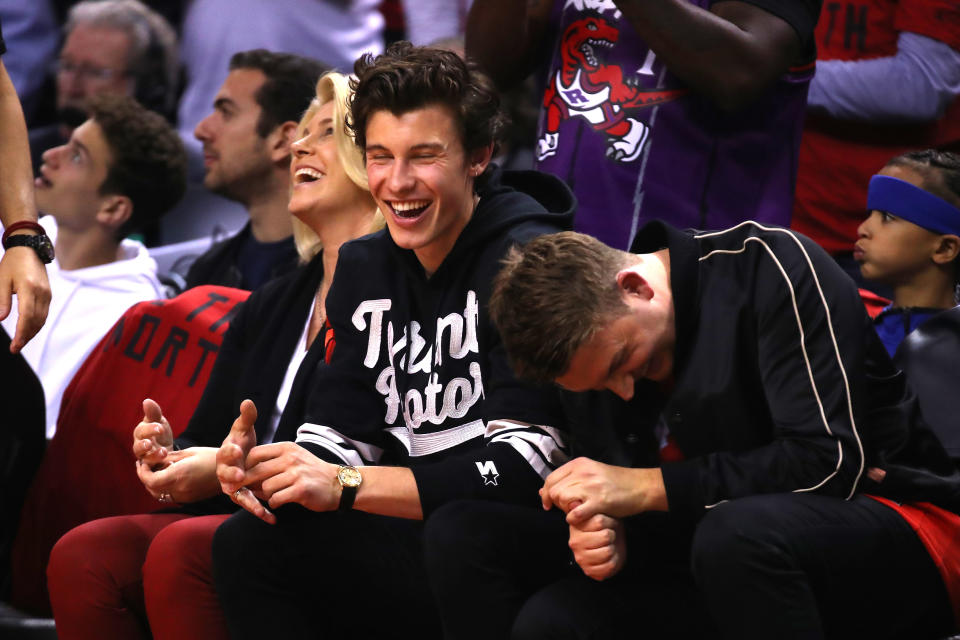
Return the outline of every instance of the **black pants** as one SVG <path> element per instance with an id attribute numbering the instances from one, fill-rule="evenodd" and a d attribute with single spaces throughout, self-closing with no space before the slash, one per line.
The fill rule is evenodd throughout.
<path id="1" fill-rule="evenodd" d="M 244 511 L 237 512 L 217 530 L 213 543 L 214 580 L 232 639 L 305 638 L 439 637 L 439 624 L 426 581 L 421 552 L 422 523 L 355 512 L 314 513 L 295 505 L 277 510 L 277 525 L 268 525 Z"/>
<path id="2" fill-rule="evenodd" d="M 720 636 L 730 638 L 935 638 L 946 634 L 952 626 L 951 612 L 939 573 L 913 531 L 893 510 L 863 495 L 851 501 L 805 494 L 777 494 L 730 501 L 713 509 L 695 526 L 683 526 L 660 514 L 645 514 L 627 520 L 627 564 L 618 576 L 603 582 L 592 581 L 570 564 L 566 525 L 557 514 L 487 503 L 454 503 L 439 510 L 427 521 L 424 544 L 429 575 L 447 638 L 688 638 Z"/>

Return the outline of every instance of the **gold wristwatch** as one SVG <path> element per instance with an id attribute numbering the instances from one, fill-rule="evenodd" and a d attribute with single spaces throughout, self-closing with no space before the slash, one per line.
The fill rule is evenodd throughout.
<path id="1" fill-rule="evenodd" d="M 355 466 L 339 465 L 338 470 L 337 477 L 342 489 L 338 510 L 343 511 L 348 511 L 352 509 L 358 489 L 362 482 L 362 477 L 360 472 Z"/>

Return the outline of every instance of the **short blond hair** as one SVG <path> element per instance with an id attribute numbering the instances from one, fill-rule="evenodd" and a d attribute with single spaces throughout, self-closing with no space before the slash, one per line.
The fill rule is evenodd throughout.
<path id="1" fill-rule="evenodd" d="M 340 161 L 348 178 L 363 190 L 369 192 L 369 188 L 362 151 L 356 145 L 352 134 L 346 125 L 350 114 L 348 102 L 352 93 L 347 76 L 336 72 L 328 72 L 320 77 L 316 86 L 316 96 L 311 102 L 301 118 L 297 128 L 297 138 L 302 137 L 304 129 L 320 108 L 329 102 L 333 102 L 333 119 L 334 141 Z M 301 261 L 306 262 L 313 258 L 322 248 L 320 239 L 310 227 L 295 217 L 293 221 L 294 240 Z M 384 226 L 384 219 L 378 209 L 369 231 L 376 231 Z"/>
<path id="2" fill-rule="evenodd" d="M 577 349 L 590 340 L 606 321 L 627 311 L 617 280 L 617 273 L 630 263 L 631 254 L 611 248 L 591 236 L 574 232 L 562 232 L 538 237 L 523 246 L 510 249 L 495 280 L 489 305 L 491 317 L 497 327 L 512 365 L 518 376 L 539 381 L 553 381 L 566 372 Z"/>

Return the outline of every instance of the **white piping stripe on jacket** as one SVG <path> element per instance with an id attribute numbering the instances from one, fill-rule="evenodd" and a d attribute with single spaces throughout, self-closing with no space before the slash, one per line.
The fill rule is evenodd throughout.
<path id="1" fill-rule="evenodd" d="M 309 423 L 305 423 L 297 430 L 296 443 L 309 442 L 327 449 L 342 459 L 348 464 L 354 466 L 360 466 L 371 463 L 376 463 L 382 455 L 383 450 L 370 444 L 349 439 L 330 427 Z M 354 449 L 344 448 L 341 444 L 350 444 Z"/>
<path id="2" fill-rule="evenodd" d="M 413 431 L 411 436 L 411 432 L 404 426 L 385 429 L 392 435 L 398 439 L 406 448 L 410 456 L 415 457 L 428 455 L 449 449 L 483 435 L 485 428 L 482 420 L 476 420 L 436 433 L 424 434 Z"/>
<path id="3" fill-rule="evenodd" d="M 765 226 L 753 221 L 746 221 L 728 230 L 697 235 L 697 239 L 722 235 L 738 229 L 745 225 L 751 225 L 765 231 L 785 234 L 799 247 L 809 268 L 824 310 L 836 360 L 843 379 L 848 412 L 852 433 L 856 442 L 860 456 L 858 471 L 847 498 L 852 498 L 855 493 L 864 469 L 865 462 L 863 448 L 854 417 L 848 379 L 840 354 L 829 309 L 818 277 L 808 253 L 794 233 L 789 230 Z M 752 241 L 760 243 L 775 262 L 787 285 L 793 306 L 801 339 L 801 346 L 813 392 L 819 408 L 826 432 L 835 437 L 826 419 L 821 399 L 816 386 L 806 349 L 804 333 L 793 286 L 781 263 L 769 245 L 760 238 L 751 237 L 745 239 L 742 247 L 738 250 L 715 250 L 699 258 L 701 262 L 715 254 L 728 254 L 741 253 L 746 250 L 746 243 Z M 795 489 L 794 493 L 816 490 L 836 475 L 843 461 L 842 443 L 838 439 L 838 461 L 836 470 L 815 486 L 807 488 Z"/>
<path id="4" fill-rule="evenodd" d="M 508 444 L 520 453 L 543 479 L 557 467 L 567 462 L 569 458 L 563 448 L 564 444 L 562 435 L 558 430 L 552 427 L 510 420 L 499 419 L 488 422 L 486 436 L 489 443 L 500 442 Z M 550 435 L 546 435 L 531 431 L 521 430 L 535 427 Z"/>

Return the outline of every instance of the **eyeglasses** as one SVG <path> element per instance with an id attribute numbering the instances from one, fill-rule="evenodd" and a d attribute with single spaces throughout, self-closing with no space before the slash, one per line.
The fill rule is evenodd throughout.
<path id="1" fill-rule="evenodd" d="M 86 80 L 97 80 L 106 82 L 130 74 L 130 70 L 124 70 L 91 66 L 84 64 L 76 64 L 67 60 L 60 60 L 53 63 L 52 68 L 55 74 L 60 75 L 72 75 L 80 77 Z"/>

